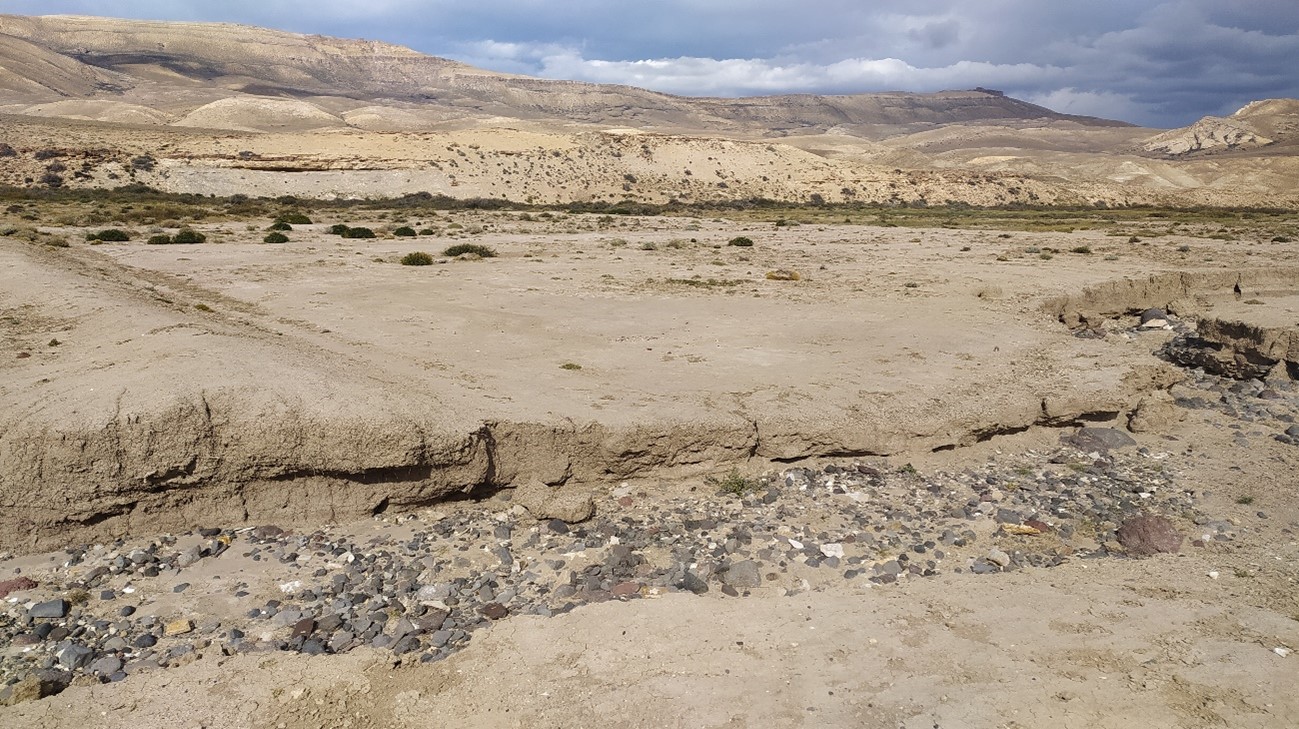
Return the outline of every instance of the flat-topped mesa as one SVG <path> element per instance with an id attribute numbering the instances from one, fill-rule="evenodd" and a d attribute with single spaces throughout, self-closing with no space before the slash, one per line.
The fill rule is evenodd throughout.
<path id="1" fill-rule="evenodd" d="M 330 94 L 358 92 L 376 95 L 416 95 L 425 90 L 448 82 L 458 74 L 488 73 L 457 62 L 422 54 L 404 47 L 376 41 L 339 39 L 229 24 L 118 20 L 79 16 L 0 16 L 0 34 L 22 39 L 95 68 L 131 75 L 156 76 L 152 68 L 211 83 L 239 88 L 237 81 L 243 79 L 245 88 Z"/>

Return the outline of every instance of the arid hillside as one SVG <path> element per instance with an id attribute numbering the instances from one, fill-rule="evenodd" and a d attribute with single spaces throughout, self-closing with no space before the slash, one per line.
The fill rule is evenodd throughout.
<path id="1" fill-rule="evenodd" d="M 134 182 L 173 192 L 336 198 L 397 196 L 424 192 L 460 198 L 493 197 L 523 202 L 706 202 L 763 198 L 794 202 L 855 202 L 888 205 L 1134 205 L 1299 207 L 1299 168 L 1294 153 L 1297 101 L 1257 101 L 1226 120 L 1209 117 L 1181 131 L 1144 129 L 1116 121 L 1062 114 L 986 89 L 923 94 L 793 95 L 732 99 L 679 97 L 631 87 L 548 80 L 496 73 L 384 43 L 303 35 L 236 25 L 112 20 L 92 17 L 0 15 L 0 143 L 8 145 L 0 183 L 21 186 L 111 187 Z"/>
<path id="2" fill-rule="evenodd" d="M 94 88 L 166 107 L 166 98 L 201 100 L 201 90 L 220 97 L 242 94 L 294 98 L 336 114 L 363 108 L 369 103 L 455 111 L 467 118 L 499 117 L 599 124 L 627 124 L 643 128 L 759 133 L 887 126 L 906 127 L 974 121 L 1071 121 L 1085 125 L 1114 126 L 1122 123 L 1061 114 L 993 92 L 951 92 L 936 94 L 871 94 L 848 96 L 784 96 L 742 99 L 692 99 L 621 86 L 545 80 L 489 72 L 385 43 L 308 36 L 234 25 L 106 20 L 101 18 L 0 16 L 0 57 L 46 55 L 44 63 L 16 66 L 17 89 L 77 97 Z"/>

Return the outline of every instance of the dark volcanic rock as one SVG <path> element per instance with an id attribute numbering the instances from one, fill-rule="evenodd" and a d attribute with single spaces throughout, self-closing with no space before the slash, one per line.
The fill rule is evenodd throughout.
<path id="1" fill-rule="evenodd" d="M 30 618 L 51 619 L 62 618 L 66 616 L 70 608 L 70 603 L 62 598 L 34 604 L 28 614 Z"/>
<path id="2" fill-rule="evenodd" d="M 731 587 L 741 589 L 751 589 L 760 586 L 761 580 L 759 565 L 750 559 L 731 565 L 721 577 L 724 584 Z"/>
<path id="3" fill-rule="evenodd" d="M 1084 451 L 1106 453 L 1110 451 L 1137 445 L 1136 441 L 1128 434 L 1114 428 L 1084 427 L 1074 434 L 1069 436 L 1062 436 L 1061 441 Z"/>
<path id="4" fill-rule="evenodd" d="M 1179 551 L 1184 540 L 1183 536 L 1174 526 L 1170 520 L 1162 516 L 1144 515 L 1127 520 L 1117 529 L 1117 539 L 1127 552 L 1135 556 L 1149 556 L 1159 553 L 1175 553 Z"/>

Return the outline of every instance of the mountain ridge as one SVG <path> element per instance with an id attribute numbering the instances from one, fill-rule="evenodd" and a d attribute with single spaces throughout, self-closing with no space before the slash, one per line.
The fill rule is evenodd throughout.
<path id="1" fill-rule="evenodd" d="M 677 96 L 630 86 L 544 79 L 493 72 L 380 41 L 342 39 L 230 24 L 103 19 L 90 16 L 0 16 L 0 37 L 10 37 L 86 67 L 81 75 L 103 74 L 118 83 L 104 83 L 94 91 L 131 97 L 151 84 L 199 82 L 217 86 L 229 93 L 385 101 L 462 109 L 465 113 L 598 124 L 631 120 L 660 127 L 732 132 L 824 131 L 837 126 L 944 124 L 995 120 L 1016 123 L 1038 120 L 1096 126 L 1130 126 L 1124 122 L 1060 113 L 986 89 L 918 94 L 899 92 L 836 95 L 796 94 L 734 98 Z M 65 95 L 88 94 L 84 87 L 52 86 L 30 78 L 28 86 L 48 86 Z"/>
<path id="2" fill-rule="evenodd" d="M 1262 100 L 1229 117 L 1178 130 L 1150 130 L 1118 121 L 1064 114 L 984 88 L 923 94 L 896 91 L 853 95 L 788 94 L 739 98 L 676 96 L 633 87 L 500 74 L 379 41 L 341 39 L 229 24 L 124 21 L 83 16 L 0 16 L 0 141 L 13 151 L 0 169 L 0 185 L 108 187 L 137 182 L 175 193 L 380 197 L 421 193 L 540 202 L 701 202 L 751 199 L 918 205 L 1201 205 L 1299 208 L 1299 100 Z M 157 161 L 146 170 L 135 166 L 136 157 Z"/>

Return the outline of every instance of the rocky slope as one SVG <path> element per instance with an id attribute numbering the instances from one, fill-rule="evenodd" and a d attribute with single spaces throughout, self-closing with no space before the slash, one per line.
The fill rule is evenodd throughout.
<path id="1" fill-rule="evenodd" d="M 1235 152 L 1250 152 L 1276 146 L 1278 152 L 1293 153 L 1293 147 L 1299 140 L 1299 101 L 1291 99 L 1270 99 L 1253 102 L 1229 117 L 1207 116 L 1188 127 L 1172 130 L 1155 136 L 1140 144 L 1140 149 L 1146 152 L 1176 157 L 1212 153 Z"/>

